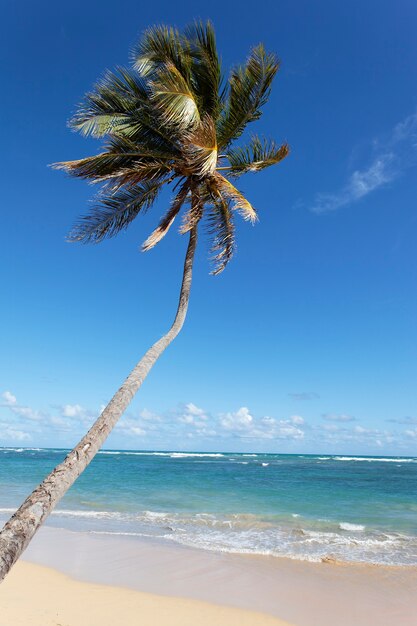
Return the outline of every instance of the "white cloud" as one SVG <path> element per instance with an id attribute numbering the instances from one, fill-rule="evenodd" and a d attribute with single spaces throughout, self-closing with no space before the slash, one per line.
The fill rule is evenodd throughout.
<path id="1" fill-rule="evenodd" d="M 374 141 L 374 154 L 367 166 L 352 173 L 344 186 L 335 193 L 321 192 L 316 194 L 311 210 L 318 214 L 333 211 L 355 202 L 394 180 L 404 171 L 410 167 L 417 165 L 417 112 L 396 125 L 389 135 L 381 140 Z"/>
<path id="2" fill-rule="evenodd" d="M 321 429 L 326 431 L 329 432 L 336 432 L 340 430 L 342 428 L 336 424 L 325 424 L 321 426 Z"/>
<path id="3" fill-rule="evenodd" d="M 9 391 L 5 391 L 1 396 L 5 402 L 5 406 L 12 406 L 16 404 L 17 402 L 17 400 L 15 396 Z"/>
<path id="4" fill-rule="evenodd" d="M 203 419 L 207 419 L 207 416 L 205 415 L 205 411 L 201 408 L 198 407 L 192 403 L 187 403 L 189 404 L 186 404 L 186 412 L 194 416 L 197 416 Z"/>
<path id="5" fill-rule="evenodd" d="M 230 412 L 220 416 L 220 426 L 227 434 L 243 438 L 262 439 L 267 439 L 271 440 L 276 439 L 300 439 L 304 437 L 304 431 L 299 428 L 300 425 L 304 424 L 304 420 L 301 416 L 295 415 L 287 419 L 278 420 L 269 416 L 265 416 L 259 419 L 254 418 L 247 407 L 242 407 L 235 412 Z"/>
<path id="6" fill-rule="evenodd" d="M 301 415 L 295 414 L 284 417 L 265 415 L 256 416 L 248 407 L 242 406 L 234 411 L 212 414 L 192 402 L 188 402 L 159 416 L 146 408 L 133 414 L 127 413 L 116 426 L 111 447 L 141 448 L 145 446 L 156 449 L 187 449 L 187 444 L 194 449 L 244 449 L 252 451 L 258 448 L 272 451 L 301 450 L 301 441 L 304 449 L 322 451 L 325 445 L 331 453 L 343 450 L 347 452 L 376 453 L 380 449 L 387 452 L 410 453 L 417 440 L 417 425 L 414 417 L 394 420 L 404 425 L 402 430 L 386 430 L 374 428 L 366 424 L 356 422 L 353 416 L 343 413 L 322 415 L 321 423 L 304 419 Z M 84 434 L 88 426 L 87 421 L 96 417 L 99 412 L 86 409 L 79 403 L 61 405 L 45 412 L 21 405 L 10 391 L 2 394 L 3 405 L 9 413 L 9 420 L 0 417 L 0 445 L 12 445 L 32 441 L 37 445 L 68 445 Z"/>
<path id="7" fill-rule="evenodd" d="M 67 417 L 71 418 L 78 417 L 84 417 L 86 412 L 86 410 L 81 405 L 77 404 L 73 405 L 69 404 L 66 404 L 62 406 L 62 413 L 63 417 Z"/>
<path id="8" fill-rule="evenodd" d="M 151 411 L 146 408 L 142 409 L 139 414 L 141 418 L 142 418 L 147 421 L 160 421 L 160 419 L 161 419 L 159 415 Z"/>
<path id="9" fill-rule="evenodd" d="M 120 434 L 127 438 L 136 437 L 142 437 L 146 435 L 146 431 L 143 425 L 139 419 L 126 416 L 124 416 L 116 425 L 114 430 Z"/>
<path id="10" fill-rule="evenodd" d="M 282 439 L 300 439 L 304 438 L 304 431 L 292 425 L 285 425 L 285 422 L 280 422 L 280 426 L 278 428 L 276 432 L 274 432 L 274 437 Z"/>
<path id="11" fill-rule="evenodd" d="M 196 427 L 201 429 L 205 427 L 205 423 L 209 418 L 205 411 L 201 408 L 192 403 L 189 403 L 185 405 L 178 418 L 179 422 L 184 424 L 193 425 Z"/>
<path id="12" fill-rule="evenodd" d="M 18 429 L 12 428 L 4 424 L 2 424 L 0 439 L 0 441 L 7 442 L 22 442 L 31 440 L 30 434 L 24 431 Z"/>
<path id="13" fill-rule="evenodd" d="M 20 417 L 34 421 L 38 421 L 43 419 L 43 415 L 38 411 L 26 406 L 18 406 L 14 405 L 10 406 L 10 410 L 15 414 Z"/>
<path id="14" fill-rule="evenodd" d="M 253 417 L 250 413 L 248 407 L 242 407 L 233 413 L 230 412 L 223 415 L 220 421 L 221 425 L 225 430 L 230 431 L 244 431 L 249 429 L 252 425 L 253 421 Z"/>
<path id="15" fill-rule="evenodd" d="M 144 436 L 146 433 L 147 432 L 143 429 L 137 426 L 132 426 L 129 431 L 130 433 L 135 435 L 138 436 Z"/>
<path id="16" fill-rule="evenodd" d="M 18 405 L 16 396 L 9 391 L 4 391 L 1 396 L 5 403 L 0 406 L 7 407 L 14 414 L 21 418 L 27 419 L 35 421 L 41 420 L 43 416 L 40 412 L 31 408 L 32 407 Z"/>

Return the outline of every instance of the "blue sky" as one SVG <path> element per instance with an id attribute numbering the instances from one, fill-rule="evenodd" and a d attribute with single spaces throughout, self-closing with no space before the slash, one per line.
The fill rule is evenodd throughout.
<path id="1" fill-rule="evenodd" d="M 69 245 L 64 238 L 77 217 L 85 211 L 93 192 L 85 182 L 71 180 L 46 165 L 95 153 L 100 145 L 70 132 L 65 125 L 77 103 L 105 69 L 128 63 L 128 52 L 145 28 L 156 23 L 185 25 L 197 17 L 213 19 L 225 70 L 245 59 L 250 47 L 261 41 L 283 61 L 262 118 L 252 130 L 290 143 L 292 154 L 279 166 L 241 180 L 241 187 L 260 214 L 258 225 L 238 224 L 238 252 L 226 271 L 216 279 L 210 276 L 204 235 L 200 239 L 189 316 L 181 335 L 158 362 L 106 447 L 136 448 L 392 454 L 417 454 L 417 365 L 416 228 L 417 164 L 416 3 L 404 0 L 397 6 L 390 2 L 266 1 L 254 10 L 253 4 L 228 2 L 195 3 L 97 2 L 75 2 L 68 4 L 45 2 L 3 3 L 0 44 L 3 63 L 2 227 L 0 231 L 0 267 L 3 301 L 0 313 L 0 445 L 69 446 L 76 442 L 152 341 L 167 329 L 174 314 L 186 241 L 173 230 L 155 250 L 143 255 L 138 250 L 169 201 L 162 196 L 155 209 L 120 236 L 96 246 Z"/>

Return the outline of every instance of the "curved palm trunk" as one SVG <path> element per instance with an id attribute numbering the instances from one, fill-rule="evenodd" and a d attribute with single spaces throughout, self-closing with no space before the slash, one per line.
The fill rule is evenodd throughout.
<path id="1" fill-rule="evenodd" d="M 0 533 L 0 580 L 1 582 L 29 543 L 35 533 L 59 501 L 94 457 L 142 384 L 148 373 L 158 358 L 178 334 L 184 323 L 188 306 L 192 275 L 192 268 L 197 239 L 197 227 L 191 230 L 184 266 L 183 278 L 176 317 L 169 331 L 150 348 L 135 367 L 88 432 L 67 456 L 28 497 L 6 524 Z"/>

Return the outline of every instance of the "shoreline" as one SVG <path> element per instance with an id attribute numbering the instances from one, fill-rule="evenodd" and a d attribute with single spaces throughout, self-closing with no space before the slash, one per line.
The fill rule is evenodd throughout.
<path id="1" fill-rule="evenodd" d="M 266 556 L 208 552 L 176 544 L 168 545 L 153 540 L 93 534 L 43 527 L 24 554 L 24 561 L 59 571 L 83 584 L 107 585 L 161 597 L 181 598 L 244 611 L 261 613 L 297 626 L 352 626 L 368 626 L 372 621 L 381 626 L 414 626 L 417 607 L 415 592 L 417 585 L 417 568 L 309 562 Z"/>

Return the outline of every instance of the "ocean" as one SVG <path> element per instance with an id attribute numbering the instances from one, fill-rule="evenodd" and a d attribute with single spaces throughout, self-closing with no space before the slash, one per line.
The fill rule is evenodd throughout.
<path id="1" fill-rule="evenodd" d="M 266 555 L 312 561 L 325 559 L 391 565 L 417 565 L 417 457 L 363 457 L 335 455 L 298 455 L 102 450 L 63 499 L 46 523 L 51 526 L 97 534 L 147 537 L 213 551 Z M 62 449 L 0 448 L 0 521 L 4 522 L 30 492 L 68 452 Z"/>

